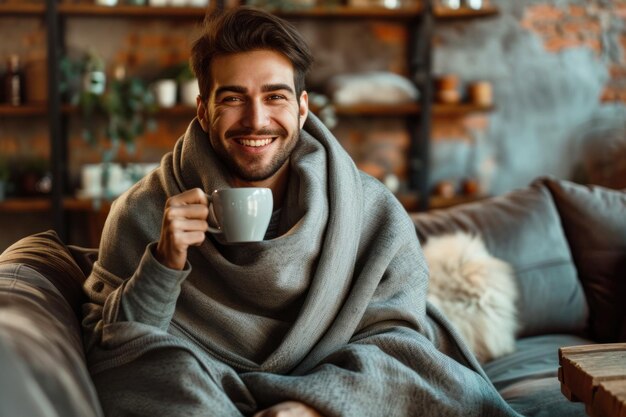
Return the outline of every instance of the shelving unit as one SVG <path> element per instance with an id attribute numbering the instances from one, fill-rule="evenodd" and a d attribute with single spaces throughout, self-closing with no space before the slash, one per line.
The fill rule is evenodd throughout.
<path id="1" fill-rule="evenodd" d="M 396 105 L 372 105 L 336 106 L 335 111 L 338 117 L 386 117 L 404 118 L 411 137 L 410 153 L 408 157 L 410 195 L 398 196 L 410 208 L 423 210 L 447 203 L 436 200 L 429 202 L 428 176 L 429 168 L 428 156 L 431 118 L 440 115 L 459 115 L 488 111 L 493 108 L 466 104 L 452 105 L 433 104 L 432 77 L 431 73 L 432 35 L 436 21 L 486 17 L 496 15 L 498 10 L 492 7 L 480 10 L 447 10 L 433 7 L 430 0 L 422 0 L 415 7 L 396 9 L 372 7 L 331 6 L 272 11 L 276 14 L 289 20 L 360 20 L 392 21 L 406 25 L 409 32 L 407 66 L 412 80 L 421 92 L 419 102 Z M 60 3 L 56 0 L 45 0 L 45 4 L 22 4 L 12 3 L 0 4 L 0 16 L 38 16 L 45 20 L 47 28 L 49 92 L 49 105 L 28 105 L 20 107 L 0 106 L 0 117 L 19 118 L 35 116 L 48 118 L 50 137 L 52 171 L 54 179 L 51 197 L 12 199 L 0 203 L 0 212 L 52 212 L 55 228 L 62 236 L 66 235 L 65 211 L 94 211 L 93 203 L 66 196 L 67 158 L 67 131 L 68 119 L 77 113 L 76 108 L 61 103 L 58 87 L 59 74 L 58 61 L 64 50 L 64 28 L 66 19 L 81 18 L 103 19 L 124 18 L 141 20 L 152 19 L 172 19 L 189 20 L 197 22 L 204 18 L 206 10 L 202 8 L 182 7 L 115 6 L 111 7 L 79 3 Z M 193 117 L 196 108 L 179 105 L 171 108 L 162 109 L 156 114 L 160 117 Z M 222 6 L 218 3 L 213 11 Z"/>

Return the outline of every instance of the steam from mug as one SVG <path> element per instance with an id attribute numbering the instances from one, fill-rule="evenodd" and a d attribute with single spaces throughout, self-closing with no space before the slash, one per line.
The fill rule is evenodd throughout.
<path id="1" fill-rule="evenodd" d="M 209 233 L 222 234 L 227 242 L 232 243 L 262 241 L 267 230 L 271 218 L 273 207 L 273 199 L 270 188 L 253 187 L 229 188 L 216 190 L 208 196 L 210 207 L 212 204 L 217 222 L 217 227 L 209 226 Z"/>

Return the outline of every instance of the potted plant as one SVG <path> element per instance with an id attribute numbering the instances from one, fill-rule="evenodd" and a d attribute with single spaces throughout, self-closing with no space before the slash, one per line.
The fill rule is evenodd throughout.
<path id="1" fill-rule="evenodd" d="M 78 106 L 81 112 L 83 124 L 82 135 L 87 142 L 94 146 L 101 146 L 103 168 L 102 183 L 106 195 L 108 187 L 108 167 L 116 158 L 123 143 L 129 153 L 134 153 L 136 139 L 147 131 L 155 128 L 156 124 L 153 115 L 157 108 L 154 95 L 142 80 L 136 77 L 126 77 L 122 68 L 118 68 L 114 78 L 107 86 L 102 94 L 90 89 L 84 89 L 80 96 Z M 104 119 L 104 125 L 96 123 L 97 119 Z M 100 139 L 105 139 L 101 143 Z"/>

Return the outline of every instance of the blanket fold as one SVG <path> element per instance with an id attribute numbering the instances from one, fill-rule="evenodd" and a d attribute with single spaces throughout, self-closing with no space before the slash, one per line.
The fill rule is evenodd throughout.
<path id="1" fill-rule="evenodd" d="M 190 248 L 188 258 L 191 268 L 184 280 L 166 268 L 137 267 L 149 244 L 159 239 L 162 212 L 167 198 L 197 186 L 207 192 L 227 186 L 222 165 L 195 119 L 170 153 L 163 158 L 161 166 L 116 201 L 105 225 L 99 259 L 84 287 L 91 299 L 84 322 L 89 362 L 107 414 L 118 415 L 131 411 L 148 415 L 247 415 L 286 399 L 303 401 L 327 416 L 376 416 L 443 415 L 498 416 L 515 415 L 498 394 L 442 318 L 432 321 L 427 310 L 428 273 L 411 220 L 396 199 L 377 180 L 358 172 L 349 156 L 316 117 L 310 114 L 291 159 L 288 192 L 280 214 L 280 237 L 268 241 L 229 245 L 210 235 L 201 246 Z M 168 328 L 152 325 L 150 299 L 167 299 L 165 292 L 178 301 Z M 176 282 L 176 290 L 166 290 L 157 284 L 166 278 Z M 161 310 L 153 312 L 157 323 L 164 323 Z"/>

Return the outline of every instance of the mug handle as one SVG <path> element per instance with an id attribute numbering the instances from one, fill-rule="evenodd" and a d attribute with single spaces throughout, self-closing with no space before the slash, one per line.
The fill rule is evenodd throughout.
<path id="1" fill-rule="evenodd" d="M 208 223 L 208 219 L 207 217 L 208 230 L 206 231 L 216 234 L 221 234 L 224 232 L 223 231 L 217 228 L 213 227 L 209 224 Z M 209 210 L 213 204 L 213 199 L 212 194 L 206 194 L 208 199 L 208 204 Z"/>

